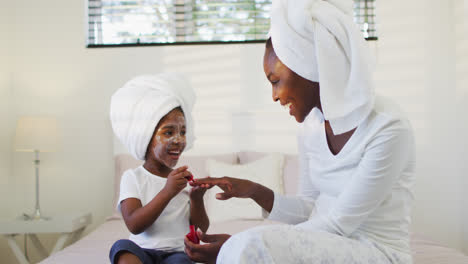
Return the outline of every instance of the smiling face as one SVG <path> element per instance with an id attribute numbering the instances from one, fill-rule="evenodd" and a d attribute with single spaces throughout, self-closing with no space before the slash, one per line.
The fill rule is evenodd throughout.
<path id="1" fill-rule="evenodd" d="M 179 158 L 186 146 L 186 137 L 185 135 L 186 131 L 185 118 L 181 108 L 175 108 L 160 120 L 156 128 L 147 151 L 146 161 L 153 161 L 172 169 L 177 163 Z"/>
<path id="2" fill-rule="evenodd" d="M 321 109 L 320 101 L 319 84 L 303 78 L 291 70 L 279 60 L 271 44 L 271 40 L 268 40 L 264 56 L 264 70 L 268 80 L 272 83 L 272 95 L 275 102 L 279 101 L 282 106 L 286 107 L 289 111 L 290 115 L 294 116 L 297 122 L 302 123 L 307 116 L 314 107 Z"/>

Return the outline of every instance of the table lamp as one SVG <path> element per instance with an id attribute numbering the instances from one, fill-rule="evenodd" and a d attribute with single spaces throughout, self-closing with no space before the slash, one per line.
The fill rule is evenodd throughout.
<path id="1" fill-rule="evenodd" d="M 39 200 L 39 167 L 40 165 L 39 152 L 53 152 L 57 150 L 58 144 L 57 135 L 58 137 L 57 124 L 55 118 L 31 117 L 20 117 L 17 123 L 15 138 L 15 151 L 20 152 L 32 152 L 35 156 L 33 163 L 35 168 L 36 192 L 36 200 L 35 209 L 33 213 L 29 215 L 24 213 L 24 219 L 29 220 L 47 220 L 48 218 L 41 215 Z"/>

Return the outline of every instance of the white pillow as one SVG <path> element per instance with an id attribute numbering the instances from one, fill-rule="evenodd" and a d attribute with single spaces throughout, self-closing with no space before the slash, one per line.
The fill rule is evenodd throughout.
<path id="1" fill-rule="evenodd" d="M 245 179 L 261 184 L 271 189 L 276 192 L 284 193 L 283 180 L 283 168 L 284 158 L 282 154 L 274 153 L 251 163 L 240 165 L 228 164 L 209 159 L 206 165 L 207 170 L 210 177 L 220 177 L 227 176 L 236 178 Z M 211 222 L 215 222 L 239 219 L 263 219 L 262 214 L 262 208 L 251 199 L 239 198 L 233 198 L 224 201 L 216 199 L 215 194 L 223 191 L 219 187 L 215 186 L 205 194 L 205 201 L 207 213 Z"/>

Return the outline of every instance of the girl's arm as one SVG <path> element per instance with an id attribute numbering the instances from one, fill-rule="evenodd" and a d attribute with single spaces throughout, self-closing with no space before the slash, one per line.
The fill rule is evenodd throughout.
<path id="1" fill-rule="evenodd" d="M 186 187 L 187 181 L 186 177 L 191 173 L 187 171 L 187 167 L 183 166 L 174 170 L 168 175 L 165 187 L 146 205 L 143 207 L 140 200 L 136 198 L 128 198 L 122 201 L 120 204 L 122 215 L 127 227 L 132 234 L 137 234 L 141 233 L 154 223 L 160 215 L 172 198 L 176 195 L 183 189 Z"/>
<path id="2" fill-rule="evenodd" d="M 194 186 L 190 192 L 190 222 L 194 225 L 199 228 L 205 233 L 209 226 L 209 219 L 206 213 L 204 203 L 203 196 L 207 189 L 199 186 Z"/>
<path id="3" fill-rule="evenodd" d="M 154 223 L 159 216 L 172 198 L 172 197 L 162 190 L 153 198 L 151 202 L 144 206 L 142 206 L 141 201 L 136 198 L 129 198 L 122 201 L 120 205 L 123 218 L 127 227 L 131 233 L 136 235 L 141 233 Z"/>

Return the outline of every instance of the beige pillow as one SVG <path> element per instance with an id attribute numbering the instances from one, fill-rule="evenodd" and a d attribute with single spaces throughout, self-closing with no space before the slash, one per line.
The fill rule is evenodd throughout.
<path id="1" fill-rule="evenodd" d="M 213 160 L 208 160 L 206 166 L 208 172 L 211 177 L 220 177 L 227 176 L 237 178 L 250 180 L 261 184 L 277 192 L 284 193 L 283 182 L 283 170 L 284 156 L 278 153 L 274 153 L 266 156 L 254 162 L 242 165 L 235 165 L 227 164 Z M 225 201 L 217 200 L 215 197 L 216 193 L 223 192 L 220 188 L 216 186 L 205 193 L 206 209 L 211 223 L 215 222 L 239 219 L 263 219 L 261 207 L 255 203 L 252 199 L 232 198 Z"/>
<path id="2" fill-rule="evenodd" d="M 284 193 L 287 195 L 297 195 L 298 186 L 299 178 L 299 160 L 297 154 L 285 154 L 284 157 L 283 181 L 284 185 Z M 252 162 L 266 156 L 269 153 L 263 152 L 244 151 L 246 152 L 239 152 L 238 155 L 240 164 L 244 164 Z"/>

